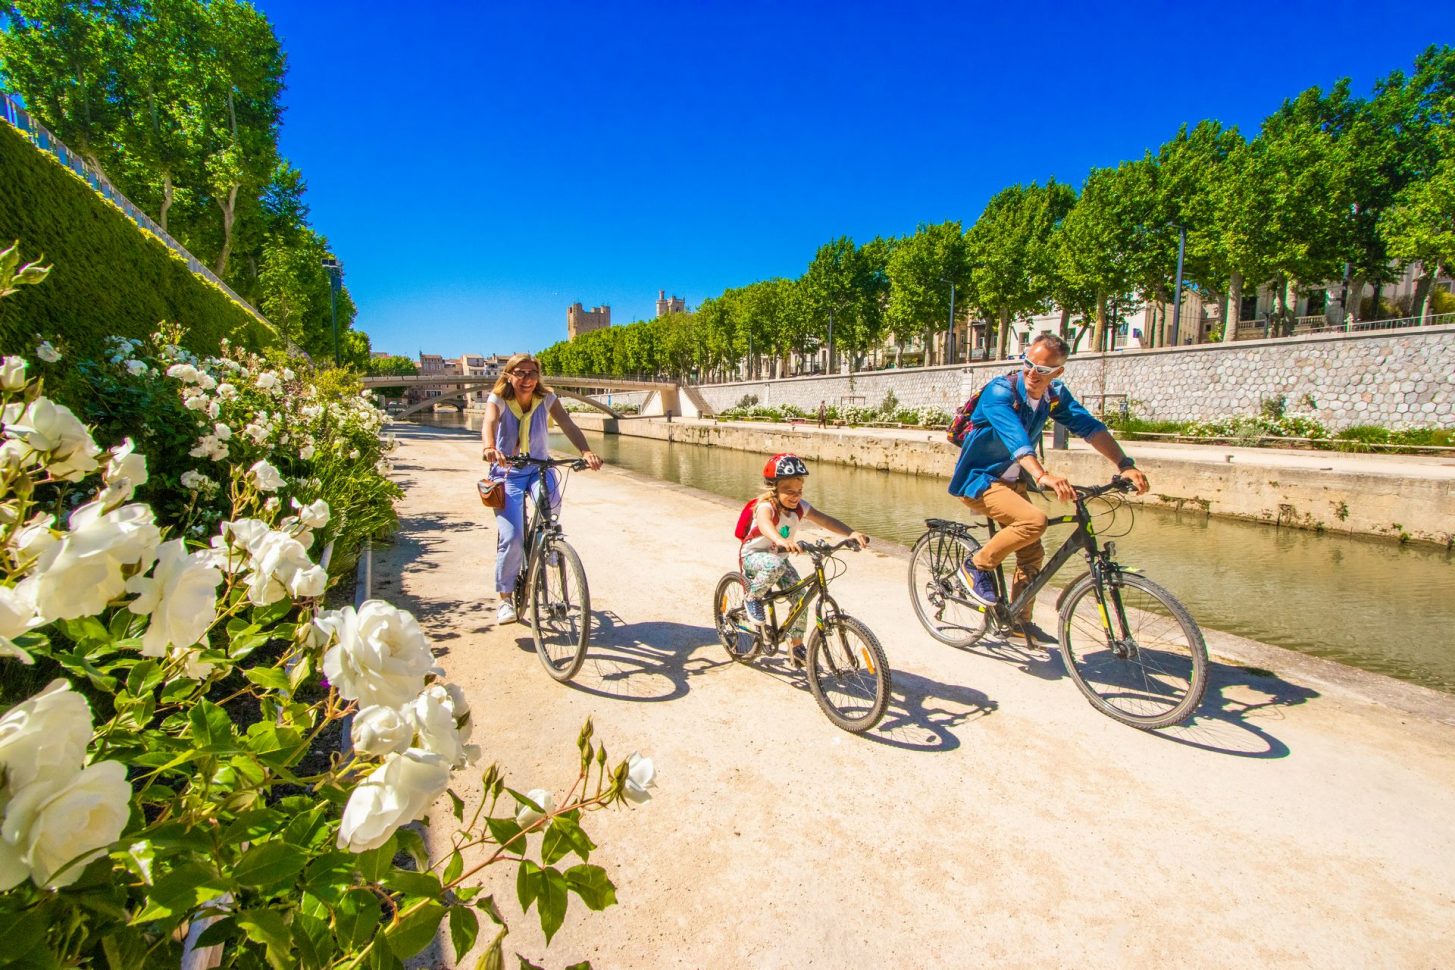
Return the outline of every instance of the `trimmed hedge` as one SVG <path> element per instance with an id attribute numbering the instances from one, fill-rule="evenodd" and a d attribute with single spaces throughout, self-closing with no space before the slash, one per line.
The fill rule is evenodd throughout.
<path id="1" fill-rule="evenodd" d="M 104 338 L 112 334 L 145 339 L 163 321 L 178 323 L 186 329 L 185 345 L 198 354 L 216 354 L 222 338 L 257 351 L 280 343 L 279 336 L 212 283 L 192 273 L 185 260 L 156 237 L 140 227 L 47 152 L 40 151 L 12 126 L 0 121 L 0 249 L 19 239 L 22 264 L 43 257 L 54 268 L 43 286 L 28 287 L 0 302 L 0 352 L 31 354 L 39 334 L 54 341 L 67 356 L 100 357 Z"/>

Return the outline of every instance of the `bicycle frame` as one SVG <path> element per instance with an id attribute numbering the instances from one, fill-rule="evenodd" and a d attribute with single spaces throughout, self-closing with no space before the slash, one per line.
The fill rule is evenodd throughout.
<path id="1" fill-rule="evenodd" d="M 777 621 L 775 609 L 771 614 L 774 621 L 771 625 L 772 642 L 776 643 L 783 630 L 790 629 L 811 601 L 815 603 L 815 626 L 821 629 L 824 625 L 826 604 L 831 616 L 840 612 L 836 602 L 828 592 L 828 581 L 824 571 L 824 562 L 829 556 L 815 557 L 813 573 L 786 589 L 771 591 L 761 598 L 770 611 L 775 601 L 795 598 L 787 616 L 780 625 Z"/>

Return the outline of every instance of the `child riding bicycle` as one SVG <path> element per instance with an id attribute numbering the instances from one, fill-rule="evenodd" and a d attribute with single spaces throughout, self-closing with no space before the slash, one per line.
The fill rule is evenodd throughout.
<path id="1" fill-rule="evenodd" d="M 799 525 L 805 521 L 838 535 L 854 538 L 862 549 L 869 544 L 869 536 L 848 527 L 837 519 L 813 508 L 803 497 L 804 480 L 809 473 L 806 464 L 797 455 L 782 453 L 769 458 L 762 472 L 766 491 L 746 507 L 743 514 L 751 515 L 750 526 L 742 536 L 739 557 L 748 588 L 744 606 L 748 620 L 759 626 L 766 625 L 767 619 L 762 597 L 773 588 L 786 589 L 799 582 L 800 577 L 786 556 L 800 551 L 796 536 Z M 791 659 L 800 666 L 805 660 L 803 640 L 807 619 L 806 610 L 796 620 L 788 632 Z"/>

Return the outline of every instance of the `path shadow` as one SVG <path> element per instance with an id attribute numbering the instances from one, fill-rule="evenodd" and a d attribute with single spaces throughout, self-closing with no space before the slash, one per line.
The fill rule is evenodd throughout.
<path id="1" fill-rule="evenodd" d="M 1284 708 L 1305 703 L 1321 694 L 1307 686 L 1289 683 L 1270 671 L 1214 661 L 1209 663 L 1209 684 L 1207 694 L 1194 716 L 1185 723 L 1150 733 L 1174 743 L 1231 756 L 1260 759 L 1282 758 L 1290 753 L 1289 746 L 1267 729 L 1267 723 L 1282 720 Z"/>
<path id="2" fill-rule="evenodd" d="M 686 695 L 691 678 L 731 663 L 726 657 L 711 659 L 698 653 L 703 647 L 720 649 L 715 631 L 710 627 L 663 621 L 626 623 L 611 610 L 593 611 L 593 623 L 586 659 L 581 669 L 567 686 L 586 693 L 617 700 L 651 703 L 669 701 Z M 516 641 L 520 649 L 534 654 L 536 646 L 527 626 Z"/>
<path id="3" fill-rule="evenodd" d="M 890 701 L 882 718 L 876 726 L 856 736 L 875 743 L 898 748 L 931 752 L 947 752 L 957 749 L 961 742 L 952 729 L 998 710 L 998 703 L 979 690 L 963 686 L 943 684 L 915 673 L 891 669 Z M 778 682 L 804 695 L 805 702 L 818 707 L 804 672 L 792 664 L 786 656 L 786 648 L 780 648 L 779 652 L 770 657 L 761 656 L 748 663 Z"/>

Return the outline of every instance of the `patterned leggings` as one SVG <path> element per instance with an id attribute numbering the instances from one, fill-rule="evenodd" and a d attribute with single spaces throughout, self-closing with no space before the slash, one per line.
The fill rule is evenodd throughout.
<path id="1" fill-rule="evenodd" d="M 784 555 L 762 551 L 749 553 L 743 556 L 742 564 L 748 585 L 748 597 L 760 598 L 774 588 L 786 589 L 800 581 L 800 576 Z M 787 631 L 790 638 L 796 640 L 802 639 L 807 625 L 808 611 L 804 610 Z"/>

